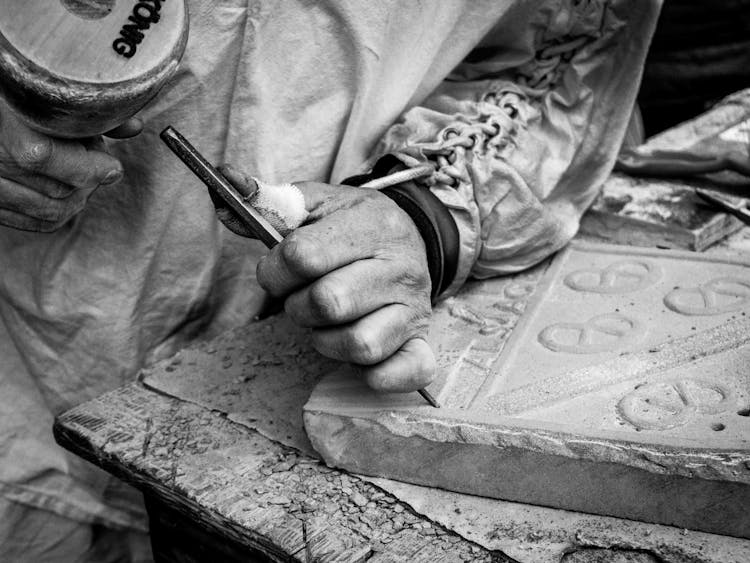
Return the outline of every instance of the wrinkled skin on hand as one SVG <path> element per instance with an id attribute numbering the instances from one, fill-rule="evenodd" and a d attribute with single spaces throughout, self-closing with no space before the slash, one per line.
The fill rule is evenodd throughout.
<path id="1" fill-rule="evenodd" d="M 269 252 L 257 266 L 257 279 L 261 286 L 273 296 L 285 298 L 285 310 L 298 325 L 311 328 L 313 346 L 324 356 L 352 363 L 361 373 L 370 387 L 383 391 L 412 391 L 424 387 L 434 378 L 436 367 L 435 357 L 425 339 L 431 312 L 430 293 L 431 286 L 423 241 L 411 218 L 390 199 L 375 190 L 312 182 L 294 182 L 304 196 L 310 218 Z M 221 171 L 241 194 L 249 195 L 245 175 L 225 165 Z M 253 236 L 232 218 L 229 210 L 218 208 L 219 217 L 234 231 L 245 236 Z"/>
<path id="2" fill-rule="evenodd" d="M 97 188 L 117 183 L 123 176 L 123 165 L 107 152 L 101 137 L 78 140 L 57 139 L 31 129 L 13 113 L 4 102 L 0 99 L 0 225 L 28 231 L 51 232 L 60 228 L 84 208 L 88 199 Z M 143 127 L 138 119 L 132 119 L 107 134 L 114 138 L 124 138 L 137 135 Z"/>

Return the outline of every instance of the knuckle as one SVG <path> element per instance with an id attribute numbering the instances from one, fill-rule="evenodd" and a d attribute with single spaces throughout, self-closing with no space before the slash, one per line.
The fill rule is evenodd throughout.
<path id="1" fill-rule="evenodd" d="M 350 332 L 347 344 L 348 344 L 349 354 L 353 362 L 364 365 L 371 365 L 380 362 L 383 358 L 383 348 L 380 341 L 374 333 L 361 329 L 354 329 Z"/>
<path id="2" fill-rule="evenodd" d="M 47 192 L 50 198 L 57 199 L 62 199 L 70 196 L 73 190 L 70 186 L 61 182 L 54 182 L 49 185 Z"/>
<path id="3" fill-rule="evenodd" d="M 14 157 L 17 165 L 23 169 L 34 172 L 42 172 L 47 170 L 51 162 L 54 151 L 54 144 L 52 139 L 44 138 L 43 139 L 21 143 L 14 153 Z"/>
<path id="4" fill-rule="evenodd" d="M 410 332 L 410 337 L 419 337 L 423 338 L 427 336 L 429 332 L 430 318 L 430 313 L 428 309 L 424 311 L 418 311 L 415 316 L 411 321 Z"/>
<path id="5" fill-rule="evenodd" d="M 55 232 L 61 228 L 65 225 L 66 221 L 58 222 L 38 221 L 34 230 L 44 233 L 51 233 Z"/>
<path id="6" fill-rule="evenodd" d="M 79 166 L 70 171 L 70 183 L 77 188 L 80 189 L 92 191 L 103 185 L 108 185 L 118 182 L 122 174 L 122 169 L 118 167 L 109 171 L 102 170 L 102 167 L 96 164 L 96 160 L 90 158 L 89 162 L 90 166 Z"/>
<path id="7" fill-rule="evenodd" d="M 4 214 L 0 214 L 0 223 L 10 227 L 25 231 L 45 233 L 51 233 L 56 231 L 63 226 L 66 222 L 58 222 L 50 221 L 27 215 L 19 215 L 9 216 Z"/>
<path id="8" fill-rule="evenodd" d="M 398 283 L 413 295 L 426 296 L 429 305 L 429 298 L 431 287 L 431 280 L 426 267 L 424 268 L 417 268 L 410 270 L 403 271 L 399 278 Z M 418 303 L 423 300 L 418 299 Z"/>
<path id="9" fill-rule="evenodd" d="M 319 281 L 310 288 L 309 301 L 310 312 L 316 320 L 323 321 L 335 321 L 340 319 L 346 314 L 348 301 L 340 285 L 325 281 Z"/>
<path id="10" fill-rule="evenodd" d="M 47 205 L 39 208 L 35 214 L 38 219 L 46 222 L 59 223 L 65 219 L 67 215 L 66 210 L 64 205 L 55 203 L 56 204 Z"/>
<path id="11" fill-rule="evenodd" d="M 0 209 L 0 225 L 23 231 L 32 232 L 49 233 L 58 230 L 63 224 L 47 221 L 29 214 L 8 209 Z"/>
<path id="12" fill-rule="evenodd" d="M 21 230 L 36 230 L 31 228 L 29 219 L 25 217 L 20 217 L 8 210 L 0 208 L 0 225 Z"/>
<path id="13" fill-rule="evenodd" d="M 51 204 L 43 206 L 35 216 L 45 222 L 53 223 L 58 228 L 63 225 L 82 210 L 82 205 L 74 201 L 58 200 L 60 201 L 53 201 Z"/>
<path id="14" fill-rule="evenodd" d="M 279 270 L 277 260 L 267 256 L 259 261 L 256 267 L 256 280 L 261 287 L 273 297 L 283 297 L 287 292 L 279 285 Z"/>
<path id="15" fill-rule="evenodd" d="M 318 245 L 308 237 L 306 237 L 297 232 L 294 232 L 286 237 L 281 244 L 281 256 L 289 270 L 294 273 L 303 276 L 313 276 L 325 273 L 325 269 L 322 263 L 320 250 Z"/>
<path id="16" fill-rule="evenodd" d="M 269 267 L 268 263 L 268 259 L 269 258 L 265 257 L 260 259 L 256 265 L 256 279 L 260 286 L 267 291 L 269 291 L 268 283 L 269 275 L 268 271 Z"/>
<path id="17" fill-rule="evenodd" d="M 281 243 L 281 253 L 283 260 L 289 264 L 295 263 L 300 257 L 300 245 L 304 246 L 304 242 L 300 241 L 300 237 L 297 232 L 293 232 L 284 239 Z"/>
<path id="18" fill-rule="evenodd" d="M 260 286 L 270 295 L 277 298 L 283 297 L 288 294 L 288 290 L 280 281 L 280 270 L 277 257 L 269 255 L 260 260 L 256 267 L 256 280 Z M 276 248 L 271 251 L 274 252 Z"/>
<path id="19" fill-rule="evenodd" d="M 75 188 L 85 190 L 91 190 L 95 189 L 100 185 L 102 180 L 95 170 L 95 168 L 85 168 L 76 170 L 70 174 L 70 182 Z"/>

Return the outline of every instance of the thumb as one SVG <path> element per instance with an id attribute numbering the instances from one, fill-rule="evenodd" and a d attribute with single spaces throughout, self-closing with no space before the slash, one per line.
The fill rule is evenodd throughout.
<path id="1" fill-rule="evenodd" d="M 401 348 L 389 358 L 378 364 L 370 366 L 358 366 L 360 372 L 369 387 L 375 390 L 385 392 L 409 392 L 424 388 L 433 380 L 436 374 L 437 366 L 434 353 L 428 343 L 423 338 L 413 338 L 403 344 Z"/>

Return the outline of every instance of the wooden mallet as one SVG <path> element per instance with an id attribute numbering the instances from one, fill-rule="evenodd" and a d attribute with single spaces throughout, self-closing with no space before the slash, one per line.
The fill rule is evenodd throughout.
<path id="1" fill-rule="evenodd" d="M 111 130 L 138 112 L 175 72 L 186 45 L 188 32 L 188 17 L 185 0 L 0 0 L 0 94 L 20 117 L 33 128 L 57 137 L 78 138 L 93 136 Z"/>

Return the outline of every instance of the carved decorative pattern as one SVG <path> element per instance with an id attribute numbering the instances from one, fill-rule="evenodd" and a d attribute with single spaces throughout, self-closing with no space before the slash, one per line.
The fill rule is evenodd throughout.
<path id="1" fill-rule="evenodd" d="M 496 315 L 490 316 L 465 305 L 453 302 L 449 306 L 449 313 L 450 315 L 478 328 L 479 335 L 486 335 L 497 336 L 506 332 L 506 328 L 511 322 L 511 318 L 507 315 Z"/>
<path id="2" fill-rule="evenodd" d="M 727 411 L 734 403 L 734 394 L 730 388 L 720 383 L 696 378 L 685 378 L 645 384 L 638 387 L 624 396 L 618 404 L 618 411 L 622 418 L 640 430 L 665 430 L 687 424 L 699 414 L 715 414 Z"/>
<path id="3" fill-rule="evenodd" d="M 540 343 L 551 351 L 581 354 L 588 354 L 609 351 L 623 346 L 642 335 L 645 327 L 638 320 L 619 313 L 608 313 L 595 316 L 584 322 L 564 322 L 551 325 L 542 330 L 539 334 L 538 339 Z"/>
<path id="4" fill-rule="evenodd" d="M 672 310 L 683 315 L 698 316 L 714 315 L 738 310 L 745 305 L 750 302 L 750 280 L 730 277 L 721 277 L 712 279 L 707 282 L 696 287 L 675 288 L 666 295 L 664 299 L 665 305 Z"/>
<path id="5" fill-rule="evenodd" d="M 647 261 L 622 260 L 614 262 L 602 269 L 593 268 L 576 270 L 568 274 L 564 279 L 565 285 L 574 290 L 579 291 L 606 294 L 615 294 L 626 293 L 641 290 L 654 284 L 662 276 L 659 267 Z"/>

